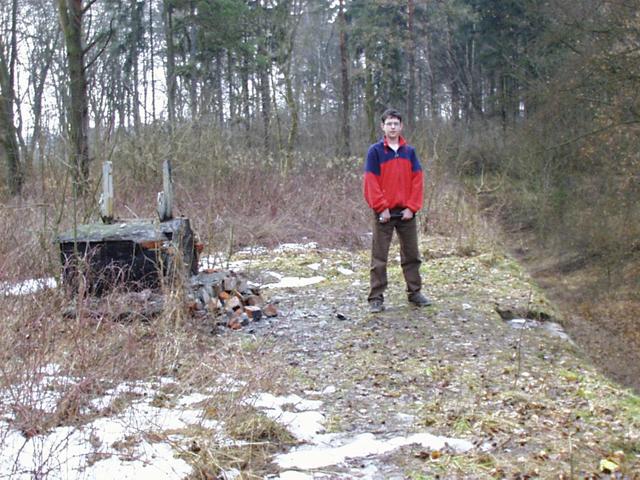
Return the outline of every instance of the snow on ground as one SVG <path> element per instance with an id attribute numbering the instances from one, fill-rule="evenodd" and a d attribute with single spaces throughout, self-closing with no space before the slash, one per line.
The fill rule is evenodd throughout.
<path id="1" fill-rule="evenodd" d="M 268 249 L 262 246 L 257 246 L 247 247 L 240 250 L 231 255 L 227 252 L 216 252 L 210 255 L 201 256 L 199 263 L 200 268 L 206 269 L 213 268 L 221 268 L 233 270 L 240 270 L 250 265 L 252 261 L 251 258 L 258 255 L 275 254 L 280 254 L 294 252 L 307 252 L 318 248 L 318 244 L 314 242 L 306 243 L 284 243 L 272 249 Z M 241 258 L 233 260 L 234 255 Z"/>
<path id="2" fill-rule="evenodd" d="M 294 277 L 282 276 L 278 282 L 271 283 L 263 285 L 262 284 L 262 288 L 291 288 L 302 287 L 311 285 L 319 283 L 325 280 L 325 277 L 320 276 L 306 277 Z"/>
<path id="3" fill-rule="evenodd" d="M 216 422 L 203 419 L 202 408 L 194 406 L 207 399 L 207 395 L 197 393 L 179 398 L 174 405 L 165 407 L 153 406 L 163 385 L 174 381 L 163 377 L 154 382 L 123 383 L 93 399 L 90 407 L 97 417 L 85 425 L 57 427 L 48 432 L 27 437 L 13 427 L 14 416 L 9 410 L 3 411 L 0 423 L 0 478 L 22 479 L 45 478 L 52 480 L 97 479 L 182 479 L 192 471 L 190 465 L 176 456 L 186 438 L 178 432 L 188 430 L 192 425 L 206 428 L 217 434 L 221 430 Z M 75 384 L 77 379 L 59 375 L 57 366 L 47 365 L 31 385 L 13 385 L 10 391 L 0 392 L 3 407 L 16 408 L 24 398 L 15 399 L 16 392 L 30 395 L 29 403 L 36 406 L 44 414 L 53 412 L 62 397 L 61 387 Z M 134 399 L 122 412 L 102 417 L 101 412 L 124 394 Z"/>
<path id="4" fill-rule="evenodd" d="M 203 409 L 211 394 L 196 392 L 173 399 L 164 407 L 156 404 L 163 387 L 174 382 L 171 378 L 159 378 L 152 382 L 136 382 L 120 384 L 93 399 L 90 408 L 96 415 L 92 421 L 80 426 L 62 426 L 28 438 L 12 426 L 13 415 L 11 409 L 20 386 L 12 386 L 12 392 L 0 391 L 0 398 L 5 409 L 0 420 L 0 477 L 23 480 L 45 477 L 50 480 L 111 479 L 161 480 L 182 479 L 191 473 L 191 466 L 178 455 L 188 442 L 188 429 L 195 426 L 209 430 L 222 443 L 228 441 L 220 424 L 204 418 Z M 285 480 L 323 478 L 316 473 L 309 477 L 304 471 L 343 464 L 349 460 L 381 455 L 410 444 L 418 444 L 430 450 L 440 450 L 447 447 L 459 453 L 472 449 L 468 441 L 435 436 L 425 432 L 387 438 L 366 432 L 354 434 L 338 433 L 325 434 L 323 405 L 337 390 L 330 385 L 321 392 L 305 392 L 325 400 L 310 400 L 294 394 L 279 396 L 264 392 L 247 397 L 246 402 L 281 424 L 305 444 L 284 454 L 277 455 L 273 461 L 284 470 L 279 476 L 270 478 Z M 42 412 L 53 412 L 62 396 L 61 386 L 69 387 L 79 380 L 62 375 L 57 365 L 47 365 L 34 374 L 30 393 L 34 402 Z M 123 410 L 106 417 L 101 413 L 123 395 L 133 400 Z M 238 387 L 231 379 L 221 376 L 218 389 L 234 389 Z M 379 473 L 374 465 L 369 465 L 371 472 L 362 477 L 363 470 L 359 469 L 358 478 L 374 478 Z"/>
<path id="5" fill-rule="evenodd" d="M 342 464 L 347 460 L 385 454 L 406 445 L 417 444 L 428 450 L 440 450 L 448 448 L 460 454 L 473 448 L 472 444 L 465 440 L 437 436 L 427 433 L 417 433 L 405 436 L 398 436 L 390 438 L 378 437 L 372 433 L 362 433 L 351 435 L 340 433 L 325 434 L 323 424 L 325 417 L 321 411 L 322 401 L 314 400 L 306 400 L 296 395 L 278 397 L 268 393 L 262 393 L 251 398 L 250 403 L 255 407 L 263 410 L 266 415 L 282 424 L 298 439 L 307 442 L 302 446 L 294 449 L 287 453 L 275 456 L 275 463 L 285 470 L 279 476 L 270 478 L 282 480 L 304 480 L 314 478 L 322 478 L 322 476 L 311 476 L 300 471 L 322 468 Z M 362 477 L 363 471 L 359 469 L 358 478 L 372 478 L 380 472 L 371 464 L 369 473 Z M 328 387 L 321 393 L 329 395 L 335 393 L 335 389 Z"/>
<path id="6" fill-rule="evenodd" d="M 57 288 L 57 283 L 56 279 L 52 277 L 47 278 L 30 279 L 19 282 L 0 282 L 0 295 L 12 296 L 25 295 L 36 293 L 47 288 Z"/>
<path id="7" fill-rule="evenodd" d="M 447 446 L 456 452 L 461 453 L 470 450 L 473 446 L 469 441 L 436 436 L 426 433 L 420 433 L 407 436 L 402 436 L 390 438 L 378 438 L 372 433 L 362 433 L 352 437 L 346 437 L 336 434 L 317 436 L 314 444 L 295 449 L 291 452 L 276 456 L 276 462 L 281 468 L 311 469 L 320 468 L 339 464 L 348 459 L 363 458 L 372 455 L 381 455 L 392 451 L 406 445 L 417 444 L 428 450 L 441 450 Z"/>
<path id="8" fill-rule="evenodd" d="M 108 417 L 102 415 L 79 427 L 65 426 L 29 438 L 12 428 L 9 415 L 0 424 L 0 479 L 5 478 L 24 480 L 46 476 L 49 480 L 112 479 L 160 480 L 182 479 L 192 471 L 190 465 L 177 456 L 188 440 L 186 431 L 191 425 L 210 429 L 223 443 L 225 439 L 221 426 L 213 421 L 203 419 L 202 405 L 210 397 L 205 393 L 195 393 L 178 398 L 168 407 L 153 406 L 162 385 L 173 382 L 168 377 L 152 382 L 141 382 L 119 385 L 93 400 L 93 407 L 97 409 L 107 407 L 117 397 L 124 394 L 135 395 L 135 400 L 123 411 Z M 431 450 L 439 450 L 447 446 L 457 452 L 463 452 L 473 448 L 469 442 L 422 433 L 390 438 L 378 437 L 372 433 L 347 434 L 341 433 L 324 434 L 323 400 L 309 400 L 296 395 L 278 396 L 268 393 L 259 393 L 247 398 L 246 402 L 281 424 L 305 444 L 285 454 L 277 455 L 274 460 L 283 470 L 278 479 L 287 480 L 315 478 L 304 473 L 308 470 L 342 464 L 347 460 L 384 454 L 408 444 L 419 444 Z M 56 366 L 48 366 L 40 384 L 45 388 L 55 382 L 73 383 L 75 379 L 58 376 Z M 315 395 L 328 398 L 335 393 L 335 389 L 329 387 Z M 56 399 L 47 398 L 40 407 L 53 408 Z M 371 475 L 363 478 L 373 478 L 378 469 L 370 465 Z"/>

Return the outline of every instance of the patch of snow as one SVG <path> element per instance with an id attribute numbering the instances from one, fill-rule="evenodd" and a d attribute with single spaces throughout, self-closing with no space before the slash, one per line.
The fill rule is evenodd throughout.
<path id="1" fill-rule="evenodd" d="M 285 243 L 280 245 L 273 250 L 277 253 L 294 252 L 304 252 L 316 249 L 318 248 L 318 244 L 315 242 L 310 242 L 305 244 L 293 243 Z"/>
<path id="2" fill-rule="evenodd" d="M 534 324 L 535 320 L 531 320 L 523 318 L 516 318 L 512 319 L 507 321 L 507 322 L 511 327 L 516 329 L 531 328 L 537 326 L 535 325 Z"/>
<path id="3" fill-rule="evenodd" d="M 570 337 L 565 331 L 561 325 L 555 322 L 544 322 L 543 327 L 548 332 L 553 336 L 559 337 L 564 340 L 571 341 Z"/>
<path id="4" fill-rule="evenodd" d="M 97 462 L 82 473 L 84 478 L 100 479 L 137 480 L 152 480 L 163 479 L 172 480 L 185 477 L 192 472 L 191 466 L 183 460 L 175 458 L 175 453 L 170 445 L 159 443 L 150 444 L 144 440 L 137 450 L 144 450 L 144 459 L 132 461 L 122 460 L 116 456 Z"/>
<path id="5" fill-rule="evenodd" d="M 307 265 L 307 267 L 314 271 L 318 271 L 320 269 L 321 265 L 320 263 L 314 263 Z"/>
<path id="6" fill-rule="evenodd" d="M 262 246 L 251 246 L 240 249 L 237 254 L 244 255 L 252 255 L 250 256 L 259 255 L 263 255 L 268 253 L 269 251 L 266 247 Z"/>
<path id="7" fill-rule="evenodd" d="M 60 365 L 59 365 L 55 363 L 51 363 L 44 365 L 44 366 L 41 373 L 45 375 L 50 375 L 50 376 L 59 374 L 59 373 L 61 369 Z"/>
<path id="8" fill-rule="evenodd" d="M 275 283 L 270 283 L 262 286 L 262 288 L 291 288 L 302 287 L 312 285 L 324 281 L 326 277 L 318 276 L 311 277 L 284 277 L 280 278 L 279 282 Z"/>
<path id="9" fill-rule="evenodd" d="M 294 412 L 283 411 L 277 409 L 263 410 L 268 417 L 286 427 L 288 431 L 298 439 L 305 441 L 313 441 L 317 435 L 325 430 L 324 427 L 325 416 L 321 413 L 316 411 Z"/>
<path id="10" fill-rule="evenodd" d="M 269 408 L 267 409 L 281 408 L 286 405 L 292 405 L 295 410 L 302 411 L 317 410 L 322 406 L 323 402 L 319 400 L 310 400 L 304 399 L 295 394 L 287 395 L 289 396 L 280 397 L 267 393 L 261 393 L 252 398 L 250 401 L 253 406 L 257 408 Z"/>
<path id="11" fill-rule="evenodd" d="M 161 443 L 151 443 L 139 437 L 140 441 L 130 448 L 126 447 L 121 450 L 114 449 L 108 441 L 108 435 L 97 426 L 81 428 L 60 427 L 45 436 L 41 435 L 26 439 L 18 433 L 11 431 L 5 436 L 1 446 L 0 463 L 1 479 L 5 475 L 13 479 L 26 480 L 45 477 L 49 480 L 63 480 L 89 478 L 97 480 L 106 480 L 116 478 L 120 480 L 171 479 L 182 478 L 192 472 L 191 466 L 184 461 L 176 458 L 173 448 L 169 445 Z"/>
<path id="12" fill-rule="evenodd" d="M 414 415 L 406 414 L 399 412 L 396 416 L 401 423 L 409 424 L 413 424 L 415 420 L 415 416 Z"/>
<path id="13" fill-rule="evenodd" d="M 297 395 L 280 397 L 267 393 L 262 393 L 251 398 L 252 405 L 263 410 L 266 415 L 284 425 L 297 438 L 309 443 L 284 454 L 277 455 L 273 461 L 286 471 L 281 473 L 276 479 L 298 478 L 302 479 L 315 477 L 294 477 L 287 469 L 307 470 L 337 465 L 351 458 L 362 458 L 372 455 L 382 455 L 406 445 L 417 444 L 431 450 L 451 449 L 457 453 L 465 452 L 473 448 L 472 443 L 466 440 L 437 436 L 426 433 L 421 433 L 391 438 L 377 438 L 373 433 L 364 433 L 351 437 L 337 433 L 324 434 L 324 415 L 318 410 L 323 402 L 305 400 Z M 373 466 L 370 475 L 365 474 L 365 478 L 373 478 L 378 470 Z M 413 420 L 413 416 L 399 414 L 401 420 Z M 291 405 L 294 411 L 282 410 L 286 405 Z M 324 391 L 335 392 L 335 387 L 329 386 Z M 357 478 L 364 478 L 360 474 Z M 352 478 L 350 475 L 343 478 Z M 294 473 L 305 475 L 300 472 Z"/>
<path id="14" fill-rule="evenodd" d="M 285 397 L 278 397 L 268 393 L 261 393 L 248 400 L 248 403 L 256 408 L 262 409 L 266 415 L 284 426 L 297 438 L 303 440 L 311 440 L 320 432 L 324 431 L 324 424 L 325 416 L 316 409 L 320 408 L 323 402 L 318 400 L 307 400 L 303 399 L 297 395 L 289 395 Z M 283 407 L 290 406 L 294 411 L 283 410 Z"/>
<path id="15" fill-rule="evenodd" d="M 205 269 L 222 268 L 237 271 L 242 270 L 246 267 L 251 264 L 251 260 L 247 259 L 241 259 L 230 261 L 225 260 L 227 254 L 219 254 L 217 255 L 210 255 L 204 256 L 199 259 L 199 269 Z"/>
<path id="16" fill-rule="evenodd" d="M 410 444 L 418 444 L 427 449 L 434 450 L 440 450 L 446 447 L 452 448 L 455 452 L 460 453 L 470 450 L 474 447 L 469 441 L 436 436 L 426 433 L 415 434 L 405 437 L 396 437 L 389 439 L 378 439 L 371 433 L 362 433 L 337 446 L 320 446 L 316 445 L 304 446 L 287 453 L 276 456 L 275 461 L 281 468 L 290 468 L 307 469 L 320 468 L 339 464 L 350 458 L 360 458 L 372 455 L 381 455 Z"/>
<path id="17" fill-rule="evenodd" d="M 279 280 L 281 280 L 284 276 L 285 275 L 272 271 L 268 270 L 264 272 L 264 274 L 275 278 Z"/>
<path id="18" fill-rule="evenodd" d="M 177 403 L 180 406 L 190 406 L 198 403 L 205 402 L 210 399 L 210 396 L 199 393 L 194 393 L 190 395 L 180 398 Z"/>
<path id="19" fill-rule="evenodd" d="M 535 329 L 540 328 L 547 331 L 551 335 L 562 339 L 571 342 L 571 339 L 559 323 L 547 321 L 540 321 L 533 319 L 519 318 L 515 318 L 505 322 L 515 329 Z"/>
<path id="20" fill-rule="evenodd" d="M 348 276 L 353 275 L 354 273 L 354 271 L 350 269 L 343 267 L 337 267 L 337 271 L 342 274 Z"/>
<path id="21" fill-rule="evenodd" d="M 233 468 L 232 469 L 225 471 L 221 472 L 221 480 L 235 480 L 235 479 L 240 477 L 241 473 L 241 471 L 237 469 Z"/>
<path id="22" fill-rule="evenodd" d="M 175 379 L 163 377 L 151 382 L 136 382 L 120 384 L 91 400 L 89 413 L 99 412 L 111 405 L 115 399 L 128 395 L 131 402 L 124 410 L 109 417 L 98 417 L 91 422 L 78 427 L 66 426 L 26 438 L 9 422 L 11 414 L 3 411 L 4 420 L 0 420 L 0 478 L 22 479 L 45 478 L 52 480 L 71 480 L 89 478 L 98 480 L 118 478 L 119 480 L 178 479 L 188 476 L 193 470 L 188 463 L 176 457 L 175 445 L 184 439 L 180 432 L 194 425 L 209 429 L 220 442 L 224 440 L 221 426 L 216 421 L 205 419 L 202 407 L 194 406 L 208 399 L 207 395 L 196 393 L 170 401 L 166 408 L 153 405 L 163 385 L 175 383 Z M 11 386 L 11 390 L 0 391 L 0 402 L 9 407 L 22 390 L 27 391 L 24 401 L 44 412 L 53 412 L 63 397 L 80 379 L 59 375 L 60 366 L 48 363 L 35 374 L 35 380 Z"/>
<path id="23" fill-rule="evenodd" d="M 0 294 L 7 296 L 15 296 L 26 295 L 40 292 L 40 290 L 57 288 L 57 283 L 56 279 L 52 277 L 47 277 L 49 278 L 30 279 L 20 282 L 4 282 L 0 283 Z"/>

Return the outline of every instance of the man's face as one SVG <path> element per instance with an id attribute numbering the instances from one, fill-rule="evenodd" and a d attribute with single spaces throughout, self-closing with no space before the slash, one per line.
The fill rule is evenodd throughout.
<path id="1" fill-rule="evenodd" d="M 402 122 L 398 118 L 392 117 L 388 117 L 382 124 L 382 129 L 387 139 L 392 140 L 397 140 L 399 137 L 402 130 Z"/>

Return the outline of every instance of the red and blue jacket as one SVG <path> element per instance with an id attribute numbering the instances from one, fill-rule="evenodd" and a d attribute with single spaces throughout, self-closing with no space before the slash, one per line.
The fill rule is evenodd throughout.
<path id="1" fill-rule="evenodd" d="M 423 200 L 423 171 L 414 148 L 406 143 L 405 139 L 400 135 L 399 142 L 399 149 L 395 151 L 389 147 L 386 137 L 380 141 L 370 146 L 366 157 L 364 179 L 364 196 L 367 203 L 375 212 L 380 213 L 386 209 L 408 208 L 415 213 L 422 208 Z"/>

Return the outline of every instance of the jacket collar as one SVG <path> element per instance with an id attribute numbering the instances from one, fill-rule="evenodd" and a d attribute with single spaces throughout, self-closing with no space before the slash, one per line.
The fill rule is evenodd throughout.
<path id="1" fill-rule="evenodd" d="M 403 136 L 401 134 L 399 137 L 399 148 L 407 144 Z M 384 136 L 383 139 L 383 145 L 385 149 L 385 151 L 388 149 L 390 149 L 388 142 L 388 140 L 386 136 Z"/>

